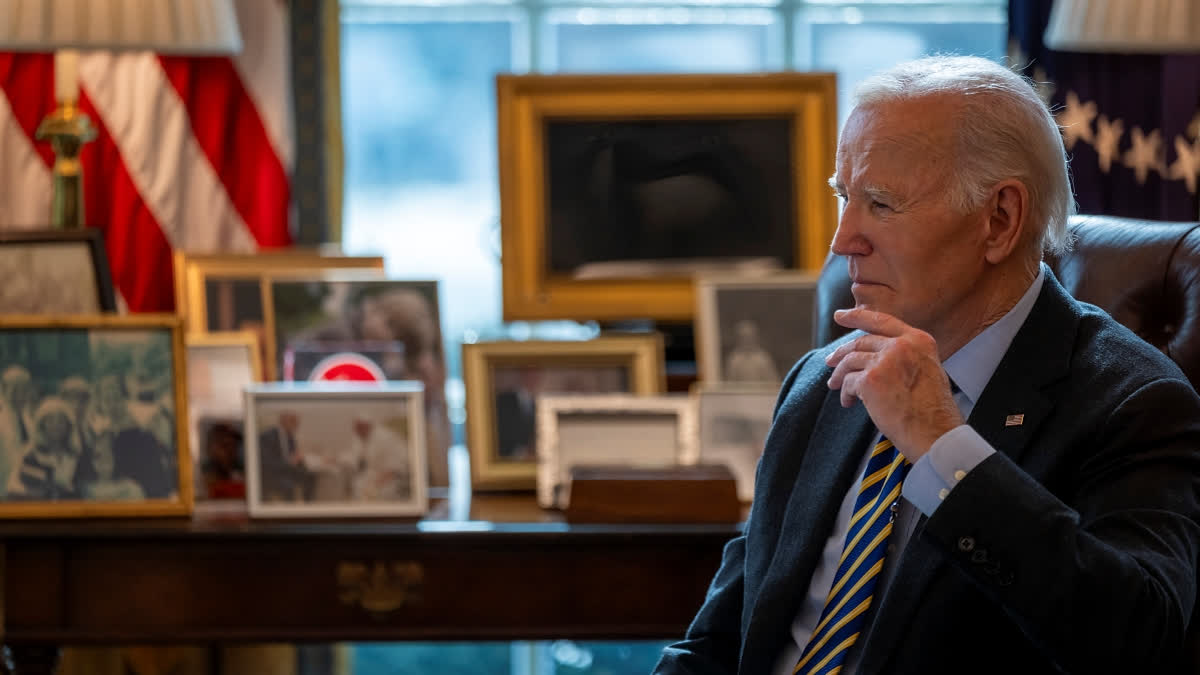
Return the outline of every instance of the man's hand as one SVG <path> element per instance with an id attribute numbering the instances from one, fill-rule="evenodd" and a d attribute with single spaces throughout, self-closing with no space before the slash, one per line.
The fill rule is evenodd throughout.
<path id="1" fill-rule="evenodd" d="M 840 390 L 842 406 L 848 407 L 861 399 L 873 422 L 907 459 L 914 462 L 926 453 L 934 442 L 948 431 L 962 424 L 963 419 L 953 399 L 948 378 L 942 367 L 936 342 L 929 334 L 912 327 L 890 315 L 863 308 L 835 311 L 834 319 L 840 325 L 869 333 L 839 347 L 826 358 L 826 363 L 835 369 L 827 384 L 831 389 Z"/>

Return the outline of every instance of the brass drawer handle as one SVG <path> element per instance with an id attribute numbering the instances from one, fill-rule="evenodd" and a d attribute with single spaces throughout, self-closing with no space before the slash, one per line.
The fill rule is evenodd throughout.
<path id="1" fill-rule="evenodd" d="M 375 561 L 370 567 L 367 563 L 342 561 L 337 564 L 336 577 L 341 604 L 352 606 L 357 606 L 378 618 L 419 600 L 424 574 L 422 566 L 414 561 L 390 562 Z"/>

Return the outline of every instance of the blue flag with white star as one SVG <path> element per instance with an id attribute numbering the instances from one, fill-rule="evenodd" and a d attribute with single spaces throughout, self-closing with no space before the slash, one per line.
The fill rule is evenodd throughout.
<path id="1" fill-rule="evenodd" d="M 1052 107 L 1063 132 L 1080 213 L 1194 222 L 1200 214 L 1200 201 L 1197 197 L 1200 174 L 1200 55 L 1138 55 L 1060 52 L 1045 48 L 1043 38 L 1053 0 L 1009 0 L 1010 56 L 1022 72 L 1035 80 Z"/>

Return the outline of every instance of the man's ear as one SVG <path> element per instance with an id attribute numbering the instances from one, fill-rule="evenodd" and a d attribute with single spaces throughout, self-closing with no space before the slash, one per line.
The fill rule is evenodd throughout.
<path id="1" fill-rule="evenodd" d="M 989 203 L 990 211 L 987 215 L 987 230 L 985 240 L 985 257 L 990 263 L 997 264 L 1008 258 L 1015 249 L 1021 245 L 1025 238 L 1026 221 L 1029 208 L 1029 191 L 1022 181 L 1009 179 L 998 184 Z"/>

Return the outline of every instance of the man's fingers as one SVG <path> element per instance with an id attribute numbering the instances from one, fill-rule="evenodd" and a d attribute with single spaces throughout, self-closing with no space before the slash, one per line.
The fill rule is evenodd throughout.
<path id="1" fill-rule="evenodd" d="M 836 367 L 847 354 L 858 352 L 877 352 L 882 350 L 891 339 L 875 335 L 863 335 L 840 346 L 828 355 L 825 359 L 826 364 L 831 367 Z"/>
<path id="2" fill-rule="evenodd" d="M 895 317 L 885 313 L 865 308 L 856 307 L 852 309 L 835 311 L 834 316 L 835 322 L 844 327 L 862 330 L 868 333 L 888 337 L 899 337 L 909 326 Z"/>
<path id="3" fill-rule="evenodd" d="M 850 374 L 864 370 L 874 363 L 876 359 L 876 353 L 859 351 L 850 353 L 839 362 L 828 381 L 829 388 L 838 389 L 842 387 L 844 379 Z"/>
<path id="4" fill-rule="evenodd" d="M 853 371 L 845 376 L 841 383 L 840 392 L 840 402 L 842 406 L 848 408 L 853 406 L 859 399 L 859 391 L 863 375 L 863 371 Z"/>

